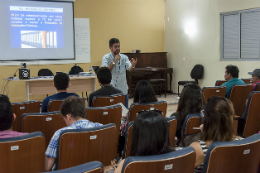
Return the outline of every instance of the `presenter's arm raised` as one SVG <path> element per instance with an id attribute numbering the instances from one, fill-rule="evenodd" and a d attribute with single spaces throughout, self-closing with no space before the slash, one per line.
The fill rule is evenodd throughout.
<path id="1" fill-rule="evenodd" d="M 136 63 L 137 65 L 137 59 L 132 58 L 131 61 L 131 65 L 129 69 L 128 70 L 128 71 L 132 71 L 133 68 L 134 70 Z"/>

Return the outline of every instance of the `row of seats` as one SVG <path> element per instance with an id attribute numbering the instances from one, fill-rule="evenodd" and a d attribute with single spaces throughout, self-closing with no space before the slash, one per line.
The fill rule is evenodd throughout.
<path id="1" fill-rule="evenodd" d="M 57 172 L 90 172 L 92 173 L 103 172 L 103 166 L 109 165 L 111 160 L 115 158 L 116 148 L 115 144 L 117 139 L 115 124 L 109 124 L 107 125 L 96 128 L 76 130 L 67 130 L 63 132 L 60 138 L 57 162 L 56 163 Z M 257 172 L 260 155 L 260 134 L 256 134 L 242 140 L 225 142 L 213 142 L 209 147 L 205 159 L 203 169 L 203 173 L 220 173 L 218 172 L 227 173 L 234 172 L 238 173 L 251 172 Z M 35 132 L 18 137 L 2 139 L 0 139 L 1 164 L 0 168 L 0 172 L 44 172 L 44 159 L 45 143 L 43 134 L 40 132 Z M 179 173 L 182 172 L 193 173 L 195 158 L 196 157 L 194 149 L 191 147 L 185 147 L 187 148 L 165 154 L 150 156 L 127 157 L 123 165 L 122 173 L 137 173 L 148 172 L 152 173 L 165 172 Z M 92 162 L 93 160 L 99 160 L 94 162 Z M 87 143 L 86 141 L 92 141 Z"/>
<path id="2" fill-rule="evenodd" d="M 36 126 L 41 122 L 44 122 L 51 125 L 45 125 L 42 127 L 47 127 L 51 126 L 56 128 L 44 128 L 52 133 L 44 133 L 47 139 L 46 143 L 48 143 L 50 139 L 54 132 L 60 128 L 65 127 L 65 123 L 61 117 L 57 118 L 55 115 L 59 114 L 58 112 L 46 113 L 35 113 L 39 111 L 39 101 L 29 101 L 31 102 L 13 103 L 13 109 L 17 116 L 17 120 L 14 122 L 13 129 L 16 131 L 28 132 L 41 131 L 47 131 L 41 129 L 40 126 Z M 115 123 L 119 131 L 121 119 L 122 111 L 120 106 L 113 106 L 111 107 L 98 107 L 86 108 L 87 113 L 86 118 L 93 122 L 98 122 L 104 124 Z M 247 122 L 246 129 L 243 136 L 246 137 L 256 133 L 257 130 L 260 130 L 256 123 L 258 119 L 257 118 L 258 106 L 251 103 L 258 103 L 259 97 L 259 92 L 252 92 L 249 98 L 249 103 L 243 117 Z M 130 107 L 129 118 L 129 122 L 133 121 L 137 115 L 141 110 L 150 110 L 157 109 L 162 111 L 164 116 L 166 115 L 167 103 L 164 101 L 161 101 L 148 104 L 133 103 Z M 245 108 L 245 102 L 247 98 L 243 91 L 250 89 L 251 86 L 245 86 L 241 85 L 239 86 L 234 86 L 231 95 L 231 99 L 233 103 L 235 110 L 236 115 L 238 115 L 235 107 L 243 107 L 242 112 L 244 112 Z M 212 95 L 216 95 L 220 96 L 225 93 L 225 87 L 208 87 L 203 89 L 204 97 L 211 97 Z M 51 108 L 56 108 L 58 111 L 62 101 L 52 101 L 54 106 Z M 25 112 L 35 112 L 31 114 L 27 114 L 23 115 L 23 119 L 21 114 Z M 235 96 L 233 97 L 234 94 L 242 97 L 238 99 Z M 106 97 L 105 100 L 111 100 L 111 97 Z M 190 129 L 193 131 L 200 131 L 197 129 Z M 198 122 L 194 124 L 198 124 L 200 120 L 193 120 Z M 54 119 L 58 119 L 56 124 Z M 239 118 L 243 116 L 239 114 Z M 119 95 L 114 98 L 120 97 Z M 198 127 L 197 125 L 192 127 Z M 37 115 L 39 117 L 34 117 Z M 30 125 L 25 125 L 29 123 Z M 236 104 L 239 102 L 240 104 Z"/>

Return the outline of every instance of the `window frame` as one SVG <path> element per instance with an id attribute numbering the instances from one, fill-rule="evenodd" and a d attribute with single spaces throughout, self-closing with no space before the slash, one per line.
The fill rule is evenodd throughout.
<path id="1" fill-rule="evenodd" d="M 260 61 L 260 56 L 257 58 L 241 58 L 241 14 L 243 13 L 247 13 L 260 12 L 260 8 L 255 8 L 253 9 L 241 10 L 237 11 L 225 12 L 220 13 L 220 61 Z M 239 57 L 237 58 L 224 58 L 224 16 L 232 15 L 236 15 L 237 13 L 239 16 Z M 259 38 L 258 37 L 260 43 L 260 36 Z M 260 24 L 260 20 L 259 21 L 259 26 Z M 260 48 L 259 46 L 259 50 L 260 52 Z M 259 32 L 260 34 L 260 29 Z M 258 17 L 260 18 L 260 16 Z"/>

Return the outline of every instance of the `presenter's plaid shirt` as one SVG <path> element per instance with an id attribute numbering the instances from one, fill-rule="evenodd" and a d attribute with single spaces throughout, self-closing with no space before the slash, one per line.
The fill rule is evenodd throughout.
<path id="1" fill-rule="evenodd" d="M 71 125 L 67 127 L 62 128 L 56 131 L 51 140 L 45 153 L 46 156 L 49 157 L 53 158 L 57 158 L 57 154 L 58 140 L 62 131 L 69 129 L 84 129 L 94 127 L 100 126 L 103 124 L 97 123 L 93 123 L 85 119 L 83 120 L 81 120 L 77 121 Z"/>

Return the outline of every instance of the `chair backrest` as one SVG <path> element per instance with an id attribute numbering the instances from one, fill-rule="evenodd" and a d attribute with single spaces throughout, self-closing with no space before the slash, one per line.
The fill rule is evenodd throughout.
<path id="1" fill-rule="evenodd" d="M 66 124 L 63 118 L 59 113 L 60 112 L 48 112 L 46 113 L 27 113 L 22 115 L 21 122 L 21 131 L 30 133 L 33 132 L 40 131 L 44 134 L 46 143 L 46 149 L 51 139 L 55 132 L 61 128 L 66 127 Z"/>
<path id="2" fill-rule="evenodd" d="M 252 173 L 257 172 L 258 167 L 260 159 L 260 134 L 256 134 L 242 140 L 237 141 L 221 142 L 217 142 L 211 143 L 209 147 L 204 161 L 202 173 L 232 173 L 230 172 L 239 173 Z"/>
<path id="3" fill-rule="evenodd" d="M 162 113 L 165 117 L 166 116 L 167 104 L 167 102 L 165 101 L 157 101 L 159 102 L 145 103 L 135 103 L 131 104 L 130 108 L 129 109 L 129 116 L 128 118 L 130 123 L 130 121 L 134 121 L 134 120 L 138 114 L 138 112 L 142 111 L 143 110 L 157 110 L 155 109 L 162 111 Z"/>
<path id="4" fill-rule="evenodd" d="M 119 105 L 111 105 L 113 106 L 99 107 L 90 107 L 86 108 L 86 119 L 87 119 L 92 122 L 97 122 L 102 124 L 106 124 L 113 123 L 115 124 L 118 132 L 120 131 L 121 120 L 122 114 L 122 107 Z"/>
<path id="5" fill-rule="evenodd" d="M 235 113 L 235 115 L 242 117 L 242 115 L 245 109 L 246 105 L 245 104 L 247 99 L 248 99 L 250 92 L 251 94 L 252 89 L 252 85 L 237 85 L 233 86 L 231 91 L 230 98 L 230 99 L 233 104 L 234 109 Z"/>
<path id="6" fill-rule="evenodd" d="M 123 167 L 121 173 L 145 173 L 143 172 L 150 173 L 161 173 L 165 172 L 176 173 L 189 173 L 193 172 L 195 163 L 195 153 L 193 148 L 192 147 L 188 147 L 181 150 L 159 155 L 147 156 L 140 156 L 128 157 L 124 162 Z"/>
<path id="7" fill-rule="evenodd" d="M 245 111 L 242 117 L 245 121 L 246 119 L 245 127 L 244 125 L 243 137 L 247 137 L 259 132 L 260 130 L 260 115 L 259 117 L 260 109 L 260 105 L 259 107 L 260 99 L 260 91 L 254 91 L 250 93 Z"/>
<path id="8" fill-rule="evenodd" d="M 256 91 L 260 91 L 260 83 L 258 83 L 257 85 L 256 83 L 255 90 Z"/>
<path id="9" fill-rule="evenodd" d="M 125 144 L 122 156 L 122 158 L 126 158 L 130 156 L 131 145 L 132 139 L 132 132 L 134 123 L 133 121 L 129 123 L 128 123 L 125 134 Z M 176 117 L 172 116 L 174 117 L 166 117 L 166 119 L 169 125 L 169 134 L 170 146 L 173 147 L 175 146 L 175 138 L 177 127 L 177 121 Z"/>
<path id="10" fill-rule="evenodd" d="M 241 78 L 241 80 L 242 80 L 247 84 L 252 84 L 253 79 L 251 78 Z"/>
<path id="11" fill-rule="evenodd" d="M 65 169 L 61 170 L 46 172 L 42 172 L 45 173 L 103 173 L 103 166 L 101 162 L 97 161 L 94 161 L 80 165 Z"/>
<path id="12" fill-rule="evenodd" d="M 122 158 L 126 158 L 130 156 L 131 144 L 132 137 L 132 133 L 134 122 L 132 121 L 133 122 L 129 122 L 126 129 L 125 134 L 125 143 L 123 152 L 122 157 Z"/>
<path id="13" fill-rule="evenodd" d="M 47 69 L 40 69 L 38 72 L 38 76 L 54 76 L 54 75 L 51 70 Z"/>
<path id="14" fill-rule="evenodd" d="M 59 111 L 60 109 L 60 107 L 64 100 L 49 100 L 48 108 L 48 112 L 50 112 Z"/>
<path id="15" fill-rule="evenodd" d="M 103 165 L 107 166 L 111 164 L 111 160 L 115 159 L 117 155 L 118 137 L 118 132 L 116 128 L 115 124 L 108 124 L 102 126 L 85 129 L 74 129 L 64 130 L 61 134 L 59 140 L 57 154 L 56 165 L 55 169 L 63 169 L 71 167 L 92 161 L 100 161 Z"/>
<path id="16" fill-rule="evenodd" d="M 194 66 L 190 74 L 191 78 L 196 80 L 197 82 L 198 79 L 202 79 L 204 74 L 204 69 L 203 65 L 198 64 Z"/>
<path id="17" fill-rule="evenodd" d="M 40 172 L 44 171 L 45 161 L 45 155 L 44 157 L 45 149 L 45 142 L 44 135 L 40 132 L 33 132 L 35 133 L 26 134 L 21 136 L 9 138 L 0 138 L 0 151 L 1 155 L 0 160 L 0 172 L 3 173 L 7 173 L 26 172 L 31 173 L 36 172 Z"/>
<path id="18" fill-rule="evenodd" d="M 228 81 L 225 80 L 218 80 L 215 82 L 215 86 L 220 86 L 224 83 Z"/>
<path id="19" fill-rule="evenodd" d="M 60 107 L 64 100 L 49 100 L 48 107 L 48 112 L 50 112 L 59 111 L 60 109 Z M 86 98 L 82 97 L 81 98 L 84 102 L 85 104 L 85 99 Z"/>
<path id="20" fill-rule="evenodd" d="M 171 117 L 166 117 L 166 119 L 170 126 L 169 127 L 169 134 L 170 146 L 173 147 L 175 146 L 175 139 L 177 127 L 177 120 L 175 116 Z"/>
<path id="21" fill-rule="evenodd" d="M 191 113 L 193 114 L 188 114 L 185 119 L 182 129 L 182 136 L 198 133 L 200 133 L 200 128 L 199 128 L 202 123 L 203 125 L 203 117 L 200 113 L 196 114 L 197 113 Z"/>
<path id="22" fill-rule="evenodd" d="M 34 100 L 34 101 L 19 102 L 13 103 L 12 104 L 13 113 L 17 114 L 16 115 L 16 119 L 13 123 L 12 128 L 14 131 L 20 131 L 21 117 L 23 113 L 39 113 L 40 111 L 40 105 L 39 101 Z"/>
<path id="23" fill-rule="evenodd" d="M 119 94 L 113 94 L 115 95 L 105 96 L 94 96 L 93 99 L 92 103 L 92 107 L 97 107 L 110 106 L 115 104 L 122 103 L 124 106 L 125 104 L 125 95 Z"/>
<path id="24" fill-rule="evenodd" d="M 213 96 L 218 96 L 225 97 L 226 91 L 226 87 L 221 87 L 217 86 L 215 87 L 206 87 L 202 88 L 202 90 L 205 102 L 207 102 L 208 99 Z"/>

